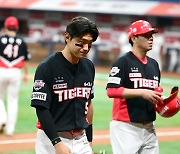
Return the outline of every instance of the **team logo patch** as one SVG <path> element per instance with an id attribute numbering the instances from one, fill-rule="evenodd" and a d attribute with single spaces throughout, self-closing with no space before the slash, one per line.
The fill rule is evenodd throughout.
<path id="1" fill-rule="evenodd" d="M 117 77 L 110 77 L 109 76 L 108 81 L 107 83 L 120 84 L 121 80 L 121 78 Z"/>
<path id="2" fill-rule="evenodd" d="M 132 69 L 131 67 L 131 72 L 139 72 L 139 69 L 135 67 L 133 67 Z"/>
<path id="3" fill-rule="evenodd" d="M 44 87 L 45 83 L 44 84 L 43 80 L 35 80 L 34 85 L 34 89 L 37 91 Z"/>
<path id="4" fill-rule="evenodd" d="M 56 83 L 64 82 L 64 77 L 56 77 L 54 78 Z"/>
<path id="5" fill-rule="evenodd" d="M 32 96 L 31 100 L 37 99 L 35 100 L 41 100 L 46 101 L 47 94 L 46 93 L 38 92 L 34 92 L 33 91 Z"/>
<path id="6" fill-rule="evenodd" d="M 117 74 L 118 72 L 119 74 L 120 69 L 117 67 L 112 67 L 111 72 L 110 70 L 110 75 L 113 76 Z"/>

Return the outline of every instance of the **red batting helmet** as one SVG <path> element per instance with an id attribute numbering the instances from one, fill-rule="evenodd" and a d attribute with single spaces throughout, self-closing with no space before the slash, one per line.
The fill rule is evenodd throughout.
<path id="1" fill-rule="evenodd" d="M 19 23 L 17 18 L 13 16 L 11 16 L 7 18 L 6 19 L 4 23 L 4 26 L 11 29 L 18 29 Z"/>
<path id="2" fill-rule="evenodd" d="M 139 20 L 135 22 L 134 22 L 129 26 L 128 31 L 128 39 L 131 39 L 129 38 L 135 35 L 143 34 L 151 31 L 154 33 L 157 33 L 158 31 L 158 29 L 156 28 L 152 28 L 151 24 L 148 22 L 144 20 Z"/>
<path id="3" fill-rule="evenodd" d="M 163 103 L 159 103 L 154 105 L 155 110 L 159 113 L 158 114 L 162 116 L 162 117 L 166 117 L 168 118 L 174 116 L 178 111 L 179 113 L 180 107 L 180 98 L 176 95 L 178 95 L 178 87 L 174 87 L 171 92 L 171 95 L 167 98 L 163 100 Z"/>

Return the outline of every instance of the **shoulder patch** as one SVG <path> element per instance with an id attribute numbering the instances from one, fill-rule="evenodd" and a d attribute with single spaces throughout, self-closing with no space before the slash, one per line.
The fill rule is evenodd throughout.
<path id="1" fill-rule="evenodd" d="M 111 72 L 110 70 L 110 75 L 113 76 L 117 74 L 118 72 L 119 74 L 120 69 L 117 67 L 112 67 Z"/>
<path id="2" fill-rule="evenodd" d="M 45 83 L 44 84 L 43 80 L 35 80 L 34 85 L 34 89 L 37 91 L 44 87 Z"/>

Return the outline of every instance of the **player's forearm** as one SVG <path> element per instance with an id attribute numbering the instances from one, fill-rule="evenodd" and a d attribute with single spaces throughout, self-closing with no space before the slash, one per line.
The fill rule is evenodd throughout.
<path id="1" fill-rule="evenodd" d="M 88 107 L 87 120 L 88 120 L 89 126 L 85 129 L 87 138 L 89 142 L 92 142 L 93 138 L 93 124 L 92 126 L 93 120 L 93 105 L 91 101 L 89 99 L 88 104 L 89 102 Z"/>
<path id="2" fill-rule="evenodd" d="M 87 118 L 89 125 L 93 123 L 93 111 L 94 113 L 93 109 L 93 105 L 90 99 L 88 102 L 88 109 Z"/>
<path id="3" fill-rule="evenodd" d="M 142 96 L 144 89 L 130 89 L 122 87 L 118 87 L 120 88 L 107 88 L 107 94 L 109 98 L 129 98 L 138 97 L 142 97 Z"/>
<path id="4" fill-rule="evenodd" d="M 37 107 L 36 110 L 37 115 L 43 129 L 43 130 L 51 141 L 52 141 L 60 136 L 57 133 L 56 127 L 48 109 L 41 107 Z"/>
<path id="5" fill-rule="evenodd" d="M 27 76 L 28 72 L 28 62 L 25 61 L 23 67 L 24 74 L 26 74 Z"/>
<path id="6" fill-rule="evenodd" d="M 145 89 L 132 89 L 124 88 L 123 95 L 122 93 L 122 98 L 128 98 L 141 97 L 143 96 L 143 91 L 144 93 Z"/>

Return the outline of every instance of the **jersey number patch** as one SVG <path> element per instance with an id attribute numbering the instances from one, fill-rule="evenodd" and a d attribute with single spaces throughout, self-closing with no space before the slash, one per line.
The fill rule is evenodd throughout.
<path id="1" fill-rule="evenodd" d="M 4 50 L 3 54 L 4 52 L 5 56 L 6 54 L 8 58 L 12 58 L 10 57 L 16 58 L 18 55 L 19 46 L 18 45 L 14 45 L 14 47 L 12 44 L 8 44 Z"/>

